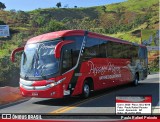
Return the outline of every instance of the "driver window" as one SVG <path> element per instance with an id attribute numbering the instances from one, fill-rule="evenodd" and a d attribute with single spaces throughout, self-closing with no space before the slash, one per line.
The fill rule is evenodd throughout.
<path id="1" fill-rule="evenodd" d="M 69 70 L 73 67 L 73 51 L 72 44 L 69 44 L 63 47 L 62 56 L 62 73 L 64 73 Z"/>

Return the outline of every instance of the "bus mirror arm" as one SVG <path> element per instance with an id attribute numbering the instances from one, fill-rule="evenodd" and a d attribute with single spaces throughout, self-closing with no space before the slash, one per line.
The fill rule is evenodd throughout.
<path id="1" fill-rule="evenodd" d="M 63 46 L 74 42 L 75 41 L 69 40 L 64 40 L 66 41 L 62 41 L 57 44 L 54 51 L 54 54 L 56 58 L 60 58 L 61 50 Z"/>
<path id="2" fill-rule="evenodd" d="M 13 63 L 15 60 L 15 55 L 16 53 L 24 50 L 24 47 L 18 47 L 20 48 L 16 48 L 16 49 L 12 51 L 10 58 L 10 59 Z"/>

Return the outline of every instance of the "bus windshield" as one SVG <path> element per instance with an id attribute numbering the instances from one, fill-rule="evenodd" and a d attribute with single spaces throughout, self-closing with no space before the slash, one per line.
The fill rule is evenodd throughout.
<path id="1" fill-rule="evenodd" d="M 36 80 L 34 79 L 40 80 L 38 79 L 43 79 L 47 76 L 53 75 L 57 73 L 59 70 L 59 59 L 55 58 L 54 54 L 55 46 L 61 41 L 59 40 L 55 40 L 53 41 L 48 41 L 41 43 L 39 43 L 29 44 L 25 46 L 24 53 L 22 54 L 21 63 L 21 67 L 20 76 L 25 78 L 26 79 L 31 79 Z"/>

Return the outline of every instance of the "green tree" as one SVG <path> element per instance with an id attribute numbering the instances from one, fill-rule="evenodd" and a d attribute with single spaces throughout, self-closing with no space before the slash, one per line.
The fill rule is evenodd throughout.
<path id="1" fill-rule="evenodd" d="M 5 25 L 4 21 L 1 21 L 0 19 L 0 25 Z"/>
<path id="2" fill-rule="evenodd" d="M 61 7 L 61 2 L 59 2 L 55 5 L 59 8 Z"/>
<path id="3" fill-rule="evenodd" d="M 39 29 L 37 33 L 36 31 L 36 34 L 41 34 L 49 32 L 57 31 L 66 29 L 66 26 L 61 22 L 57 21 L 53 19 L 51 20 L 44 26 Z"/>
<path id="4" fill-rule="evenodd" d="M 0 10 L 2 10 L 6 8 L 5 4 L 1 2 L 0 3 Z"/>
<path id="5" fill-rule="evenodd" d="M 49 20 L 49 15 L 45 14 L 46 15 L 36 15 L 31 18 L 33 19 L 30 19 L 30 23 L 32 27 L 37 27 L 35 28 L 40 27 L 41 27 L 45 26 L 46 22 L 47 24 L 48 22 L 50 19 Z"/>
<path id="6" fill-rule="evenodd" d="M 102 6 L 102 9 L 105 14 L 106 12 L 106 6 Z"/>
<path id="7" fill-rule="evenodd" d="M 29 14 L 26 12 L 20 10 L 18 11 L 17 12 L 15 16 L 18 21 L 25 23 L 29 20 Z"/>
<path id="8" fill-rule="evenodd" d="M 55 20 L 50 20 L 50 22 L 48 24 L 47 28 L 49 32 L 54 31 L 56 31 L 66 29 L 64 24 Z"/>
<path id="9" fill-rule="evenodd" d="M 103 27 L 105 29 L 109 29 L 113 27 L 114 25 L 115 27 L 117 23 L 117 19 L 118 20 L 116 15 L 114 14 L 102 14 L 99 19 L 100 21 L 100 27 Z"/>

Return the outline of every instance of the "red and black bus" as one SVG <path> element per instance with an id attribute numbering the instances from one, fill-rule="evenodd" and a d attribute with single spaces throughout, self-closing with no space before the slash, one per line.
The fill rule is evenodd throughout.
<path id="1" fill-rule="evenodd" d="M 61 31 L 53 32 L 34 37 L 28 40 L 25 47 L 18 48 L 13 51 L 11 56 L 11 60 L 14 61 L 14 56 L 16 52 L 23 51 L 21 59 L 20 78 L 20 89 L 23 96 L 37 97 L 44 98 L 62 98 L 68 96 L 82 95 L 85 97 L 89 97 L 90 91 L 94 91 L 111 87 L 118 85 L 129 83 L 133 83 L 134 85 L 138 85 L 138 81 L 147 78 L 147 69 L 148 64 L 147 53 L 147 47 L 119 39 L 90 32 L 81 30 L 65 30 Z"/>

